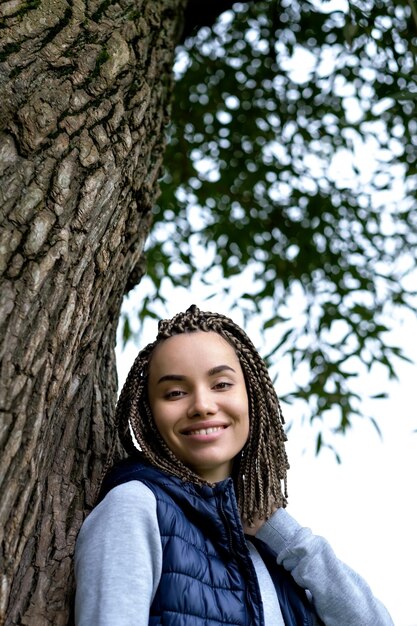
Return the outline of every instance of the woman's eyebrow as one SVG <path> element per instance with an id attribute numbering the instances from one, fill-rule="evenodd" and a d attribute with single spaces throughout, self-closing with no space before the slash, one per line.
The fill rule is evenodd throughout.
<path id="1" fill-rule="evenodd" d="M 226 370 L 236 373 L 236 372 L 231 366 L 227 365 L 219 365 L 209 370 L 208 373 L 209 376 L 212 376 Z"/>
<path id="2" fill-rule="evenodd" d="M 161 377 L 157 382 L 157 384 L 167 381 L 182 381 L 186 379 L 186 376 L 183 375 L 169 374 Z"/>

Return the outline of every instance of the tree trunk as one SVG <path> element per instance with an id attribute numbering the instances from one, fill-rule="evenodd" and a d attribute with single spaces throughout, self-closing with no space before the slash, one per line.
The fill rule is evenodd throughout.
<path id="1" fill-rule="evenodd" d="M 0 514 L 2 574 L 0 608 L 0 624 L 57 625 L 69 624 L 73 590 L 72 559 L 74 541 L 86 512 L 92 507 L 113 431 L 112 418 L 117 389 L 114 352 L 115 337 L 122 297 L 127 285 L 136 283 L 141 272 L 143 247 L 150 223 L 150 211 L 155 198 L 164 142 L 164 127 L 167 122 L 174 48 L 180 33 L 185 0 L 72 0 L 8 0 L 0 8 L 2 47 L 0 54 L 0 193 L 2 209 L 2 228 L 0 236 L 0 265 L 2 277 L 0 304 L 1 347 Z"/>

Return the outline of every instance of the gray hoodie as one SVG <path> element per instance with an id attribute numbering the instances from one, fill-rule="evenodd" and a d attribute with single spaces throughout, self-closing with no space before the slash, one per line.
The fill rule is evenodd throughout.
<path id="1" fill-rule="evenodd" d="M 148 626 L 150 607 L 160 580 L 162 565 L 162 549 L 156 510 L 156 500 L 151 490 L 139 481 L 132 481 L 113 488 L 88 517 L 82 527 L 76 544 L 75 569 L 77 586 L 75 609 L 75 626 Z M 297 584 L 307 590 L 323 623 L 327 626 L 394 626 L 385 608 L 374 596 L 365 581 L 337 558 L 326 540 L 313 534 L 308 528 L 301 527 L 284 509 L 278 509 L 255 535 L 277 553 L 277 562 L 290 572 Z M 253 545 L 247 542 L 261 591 L 265 617 L 265 626 L 283 626 L 282 616 L 272 580 L 261 558 Z"/>

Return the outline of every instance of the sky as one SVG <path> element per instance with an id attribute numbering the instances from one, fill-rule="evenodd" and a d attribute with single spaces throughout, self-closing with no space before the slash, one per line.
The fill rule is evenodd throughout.
<path id="1" fill-rule="evenodd" d="M 389 395 L 387 399 L 373 401 L 368 406 L 365 400 L 363 410 L 376 416 L 382 431 L 382 441 L 369 420 L 358 418 L 350 432 L 333 442 L 342 459 L 341 464 L 337 464 L 333 452 L 323 449 L 317 458 L 314 453 L 315 432 L 300 423 L 300 408 L 297 404 L 283 406 L 286 422 L 292 422 L 287 449 L 291 467 L 288 476 L 289 501 L 288 510 L 302 525 L 307 526 L 330 542 L 337 555 L 365 578 L 375 594 L 389 610 L 396 626 L 417 626 L 417 501 L 414 483 L 417 477 L 417 431 L 417 413 L 415 397 L 417 365 L 397 362 L 398 381 L 387 381 L 384 374 L 379 370 L 360 381 L 359 386 L 365 396 L 384 389 Z M 170 317 L 194 303 L 204 310 L 212 310 L 231 316 L 237 323 L 243 324 L 229 309 L 227 300 L 219 296 L 204 303 L 202 286 L 194 286 L 192 292 L 181 289 L 168 291 L 167 310 L 161 315 Z M 409 357 L 417 361 L 417 318 L 405 315 L 396 321 L 389 340 L 405 349 Z M 119 341 L 117 352 L 120 388 L 137 353 L 139 347 L 129 343 L 123 352 Z M 147 320 L 142 331 L 139 348 L 154 340 L 157 321 Z M 124 307 L 138 306 L 143 299 L 146 289 L 146 281 L 132 293 Z M 291 379 L 289 374 L 280 378 L 278 394 L 284 395 Z M 249 334 L 257 346 L 256 327 Z"/>

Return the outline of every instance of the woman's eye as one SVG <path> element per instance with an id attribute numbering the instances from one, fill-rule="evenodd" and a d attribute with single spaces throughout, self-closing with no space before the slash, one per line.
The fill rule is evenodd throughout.
<path id="1" fill-rule="evenodd" d="M 184 393 L 184 391 L 180 390 L 173 390 L 171 391 L 170 391 L 165 394 L 165 397 L 169 399 L 172 398 L 176 398 L 182 396 Z"/>
<path id="2" fill-rule="evenodd" d="M 216 383 L 215 388 L 217 389 L 224 390 L 230 388 L 232 385 L 232 383 L 231 383 L 223 381 L 222 382 Z"/>

